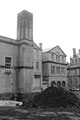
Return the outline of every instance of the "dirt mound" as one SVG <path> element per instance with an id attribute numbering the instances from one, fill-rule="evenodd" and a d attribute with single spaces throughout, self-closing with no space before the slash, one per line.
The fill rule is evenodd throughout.
<path id="1" fill-rule="evenodd" d="M 53 108 L 65 107 L 63 108 L 68 107 L 78 107 L 76 108 L 80 107 L 80 100 L 71 92 L 65 89 L 60 87 L 61 88 L 54 87 L 50 87 L 46 89 L 40 93 L 34 96 L 33 99 L 29 100 L 26 104 L 24 102 L 24 106 L 27 107 L 35 107 L 44 108 L 48 108 L 55 107 Z"/>

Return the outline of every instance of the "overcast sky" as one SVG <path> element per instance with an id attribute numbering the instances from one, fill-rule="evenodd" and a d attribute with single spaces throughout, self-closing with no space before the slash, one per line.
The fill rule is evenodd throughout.
<path id="1" fill-rule="evenodd" d="M 80 49 L 80 0 L 0 0 L 0 35 L 16 39 L 17 33 L 16 28 L 17 30 L 17 14 L 23 10 L 26 10 L 32 13 L 33 13 L 34 20 L 33 29 L 34 27 L 33 34 L 33 38 L 34 40 L 37 44 L 42 43 L 43 43 L 43 49 L 55 47 L 57 45 L 59 45 L 65 53 L 67 56 L 67 60 L 68 62 L 71 55 L 72 57 L 72 48 L 76 48 L 78 53 L 78 49 Z"/>

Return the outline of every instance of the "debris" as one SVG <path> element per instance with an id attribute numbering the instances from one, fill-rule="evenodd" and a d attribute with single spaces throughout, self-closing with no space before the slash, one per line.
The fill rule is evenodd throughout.
<path id="1" fill-rule="evenodd" d="M 70 107 L 74 107 L 79 108 L 80 106 L 80 100 L 74 95 L 75 94 L 70 91 L 65 89 L 66 88 L 58 87 L 60 88 L 56 87 L 50 87 L 46 89 L 40 93 L 34 96 L 33 99 L 27 101 L 27 103 L 24 102 L 24 105 L 22 106 L 27 107 L 32 107 L 36 108 L 34 107 L 41 108 L 57 108 L 64 107 L 62 108 Z"/>

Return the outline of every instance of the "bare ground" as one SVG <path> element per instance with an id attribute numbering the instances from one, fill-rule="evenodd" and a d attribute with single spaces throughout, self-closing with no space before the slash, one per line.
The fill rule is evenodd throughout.
<path id="1" fill-rule="evenodd" d="M 0 120 L 80 120 L 80 110 L 72 109 L 68 108 L 70 109 L 61 109 L 63 108 L 57 109 L 51 109 L 53 108 L 49 109 L 51 108 L 47 109 L 49 108 L 45 109 L 46 108 L 42 109 L 28 109 L 26 110 L 22 108 L 16 107 L 0 107 Z"/>

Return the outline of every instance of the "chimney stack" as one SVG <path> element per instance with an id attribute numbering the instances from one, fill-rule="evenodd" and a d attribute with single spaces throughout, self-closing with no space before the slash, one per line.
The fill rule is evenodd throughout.
<path id="1" fill-rule="evenodd" d="M 42 43 L 39 43 L 39 45 L 42 51 Z"/>
<path id="2" fill-rule="evenodd" d="M 73 57 L 76 57 L 76 48 L 73 48 Z"/>

